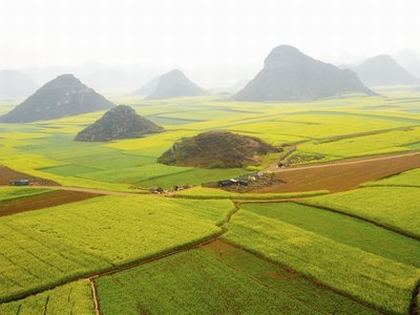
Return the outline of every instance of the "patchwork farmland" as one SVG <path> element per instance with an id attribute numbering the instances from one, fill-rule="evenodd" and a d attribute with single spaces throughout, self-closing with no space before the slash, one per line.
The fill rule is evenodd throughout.
<path id="1" fill-rule="evenodd" d="M 297 103 L 253 103 L 224 101 L 214 97 L 179 98 L 163 102 L 158 100 L 127 100 L 138 113 L 163 126 L 166 131 L 138 138 L 89 143 L 73 141 L 74 135 L 104 114 L 97 112 L 46 121 L 21 124 L 0 124 L 0 228 L 0 314 L 262 314 L 417 314 L 420 277 L 420 174 L 420 155 L 418 150 L 420 115 L 412 110 L 420 107 L 420 97 L 390 93 L 388 97 L 350 98 Z M 265 157 L 260 164 L 242 168 L 204 168 L 159 164 L 157 158 L 177 141 L 211 130 L 223 130 L 259 138 L 281 150 Z M 216 183 L 228 179 L 257 177 L 257 173 L 271 179 L 244 191 L 235 186 L 222 188 Z M 28 177 L 33 185 L 22 187 L 9 186 L 10 181 Z M 286 167 L 278 166 L 280 160 L 288 163 Z"/>

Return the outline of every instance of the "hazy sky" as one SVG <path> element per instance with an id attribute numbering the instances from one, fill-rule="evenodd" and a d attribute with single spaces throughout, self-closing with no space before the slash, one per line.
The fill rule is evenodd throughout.
<path id="1" fill-rule="evenodd" d="M 409 48 L 420 50 L 420 0 L 415 0 L 0 0 L 0 68 L 6 68 L 53 65 L 75 65 L 88 60 L 93 60 L 110 64 L 125 64 L 129 63 L 166 65 L 182 67 L 208 64 L 261 64 L 263 59 L 274 46 L 285 43 L 296 46 L 305 52 L 327 61 L 338 62 L 354 60 L 358 57 L 384 53 L 394 53 L 402 49 Z"/>

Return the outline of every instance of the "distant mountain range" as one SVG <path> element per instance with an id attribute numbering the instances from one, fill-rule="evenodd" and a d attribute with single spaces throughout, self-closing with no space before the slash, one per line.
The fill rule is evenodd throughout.
<path id="1" fill-rule="evenodd" d="M 140 96 L 147 96 L 153 93 L 157 88 L 159 81 L 160 77 L 157 77 L 148 82 L 140 88 L 134 91 L 133 94 L 133 95 Z"/>
<path id="2" fill-rule="evenodd" d="M 312 100 L 321 98 L 341 96 L 354 93 L 368 95 L 374 95 L 374 93 L 364 85 L 353 71 L 340 69 L 332 64 L 328 64 L 310 57 L 304 54 L 294 47 L 284 45 L 274 48 L 264 61 L 264 67 L 253 80 L 248 83 L 245 87 L 234 96 L 235 100 L 248 101 L 271 101 L 304 100 Z"/>
<path id="3" fill-rule="evenodd" d="M 0 117 L 0 122 L 9 123 L 23 123 L 36 121 L 53 119 L 111 108 L 115 105 L 109 101 L 104 97 L 85 85 L 78 79 L 70 74 L 65 74 L 60 76 L 53 80 L 47 83 L 39 89 L 31 96 L 4 116 Z"/>
<path id="4" fill-rule="evenodd" d="M 407 49 L 402 51 L 401 51 L 393 56 L 396 61 L 402 66 L 410 73 L 415 76 L 415 77 L 420 78 L 420 54 L 414 51 Z"/>
<path id="5" fill-rule="evenodd" d="M 19 71 L 11 70 L 0 70 L 0 99 L 21 98 L 27 97 L 35 91 L 39 86 L 28 76 L 26 74 Z"/>
<path id="6" fill-rule="evenodd" d="M 166 73 L 154 79 L 139 89 L 134 92 L 134 94 L 139 95 L 147 95 L 145 99 L 158 99 L 178 97 L 199 96 L 205 94 L 204 90 L 187 78 L 184 73 L 177 69 Z"/>
<path id="7" fill-rule="evenodd" d="M 405 85 L 412 85 L 420 82 L 419 79 L 411 74 L 394 60 L 390 55 L 380 55 L 368 59 L 359 65 L 353 68 L 353 69 L 358 75 L 362 82 L 369 86 Z"/>

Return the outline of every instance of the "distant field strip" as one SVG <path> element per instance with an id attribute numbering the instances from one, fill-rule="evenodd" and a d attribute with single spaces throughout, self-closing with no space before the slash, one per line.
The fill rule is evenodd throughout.
<path id="1" fill-rule="evenodd" d="M 412 170 L 386 178 L 373 182 L 366 183 L 364 186 L 394 186 L 419 187 L 420 189 L 420 168 L 418 169 Z"/>
<path id="2" fill-rule="evenodd" d="M 294 273 L 288 271 L 246 252 L 219 241 L 216 241 L 203 247 L 181 253 L 125 271 L 95 279 L 97 285 L 101 312 L 105 314 L 134 314 L 138 312 L 145 314 L 312 314 L 375 314 L 376 312 L 334 292 L 313 283 Z"/>
<path id="3" fill-rule="evenodd" d="M 9 201 L 34 196 L 41 194 L 49 193 L 55 191 L 52 189 L 35 188 L 27 187 L 0 187 L 0 208 L 1 206 L 1 202 Z"/>
<path id="4" fill-rule="evenodd" d="M 299 154 L 299 151 L 309 153 L 320 153 L 329 156 L 339 156 L 342 158 L 358 157 L 368 155 L 374 155 L 399 152 L 410 151 L 414 149 L 409 146 L 414 142 L 419 141 L 420 135 L 420 127 L 416 127 L 408 130 L 396 130 L 384 133 L 375 134 L 364 136 L 360 136 L 356 138 L 346 138 L 335 141 L 325 142 L 315 142 L 305 143 L 299 146 L 298 150 L 295 154 Z"/>
<path id="5" fill-rule="evenodd" d="M 1 272 L 0 291 L 0 301 L 5 302 L 29 295 L 101 270 L 108 270 L 175 249 L 204 239 L 223 231 L 215 224 L 222 224 L 234 205 L 228 200 L 199 201 L 195 200 L 173 200 L 152 196 L 106 196 L 75 203 L 0 218 L 0 268 Z"/>
<path id="6" fill-rule="evenodd" d="M 244 200 L 267 200 L 284 199 L 301 198 L 322 195 L 330 192 L 326 190 L 316 191 L 303 192 L 289 193 L 266 193 L 262 194 L 254 193 L 242 193 L 226 191 L 221 189 L 210 188 L 200 187 L 193 187 L 193 188 L 184 190 L 176 193 L 173 197 L 177 198 L 194 199 L 221 199 Z"/>
<path id="7" fill-rule="evenodd" d="M 21 212 L 30 211 L 45 208 L 88 199 L 99 196 L 97 195 L 99 194 L 77 191 L 66 190 L 56 189 L 58 190 L 45 191 L 47 192 L 27 196 L 13 199 L 5 201 L 0 201 L 0 216 L 11 215 L 16 214 Z M 43 188 L 38 190 L 44 190 Z"/>
<path id="8" fill-rule="evenodd" d="M 403 314 L 407 313 L 412 297 L 412 292 L 420 276 L 420 270 L 412 266 L 400 263 L 388 258 L 371 253 L 282 221 L 253 213 L 242 209 L 232 219 L 227 232 L 223 237 L 228 241 L 243 247 L 249 250 L 318 280 L 322 283 L 385 311 L 395 313 Z"/>
<path id="9" fill-rule="evenodd" d="M 311 205 L 330 208 L 345 213 L 370 220 L 384 226 L 399 232 L 413 237 L 420 240 L 420 210 L 419 206 L 420 200 L 420 193 L 419 188 L 413 187 L 366 187 L 351 191 L 305 199 L 305 203 Z"/>

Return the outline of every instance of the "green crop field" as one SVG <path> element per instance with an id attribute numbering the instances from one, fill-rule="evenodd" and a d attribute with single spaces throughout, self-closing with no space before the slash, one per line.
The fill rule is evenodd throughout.
<path id="1" fill-rule="evenodd" d="M 138 196 L 128 197 L 108 196 L 70 204 L 0 218 L 0 236 L 2 240 L 0 244 L 0 269 L 2 273 L 2 280 L 0 284 L 0 301 L 6 301 L 95 272 L 105 270 L 174 249 L 183 245 L 200 241 L 222 231 L 216 225 L 224 220 L 233 207 L 232 203 L 228 200 L 199 202 L 190 200 L 164 200 L 157 197 Z"/>
<path id="2" fill-rule="evenodd" d="M 254 193 L 241 193 L 231 192 L 219 189 L 202 187 L 193 187 L 193 188 L 181 191 L 176 193 L 177 194 L 173 196 L 177 198 L 198 199 L 223 199 L 246 200 L 268 200 L 279 199 L 300 198 L 321 195 L 329 193 L 329 191 L 300 192 L 298 193 L 266 193 L 262 194 Z"/>
<path id="3" fill-rule="evenodd" d="M 252 103 L 223 101 L 213 97 L 173 99 L 169 102 L 131 100 L 137 112 L 162 125 L 167 131 L 142 138 L 113 141 L 109 143 L 84 143 L 72 141 L 75 134 L 102 115 L 103 111 L 59 119 L 28 124 L 1 124 L 0 129 L 2 136 L 0 140 L 0 163 L 14 169 L 57 181 L 65 185 L 104 188 L 116 190 L 126 190 L 138 185 L 144 188 L 159 186 L 166 188 L 176 185 L 189 184 L 195 185 L 247 173 L 244 169 L 225 173 L 220 170 L 195 170 L 187 173 L 179 172 L 181 168 L 156 164 L 157 158 L 177 140 L 209 130 L 222 129 L 259 137 L 275 145 L 299 144 L 295 155 L 307 156 L 320 155 L 322 161 L 341 159 L 350 157 L 415 150 L 419 139 L 420 113 L 413 113 L 413 109 L 420 105 L 420 98 L 387 92 L 389 96 L 386 100 L 380 97 L 364 98 L 355 97 L 343 99 L 296 103 Z M 309 162 L 304 159 L 301 163 Z"/>
<path id="4" fill-rule="evenodd" d="M 364 184 L 366 185 L 364 186 L 400 186 L 405 187 L 403 186 L 412 187 L 419 187 L 420 189 L 420 169 L 416 169 L 409 171 L 380 180 L 373 182 Z"/>
<path id="5" fill-rule="evenodd" d="M 103 115 L 104 111 L 24 124 L 0 124 L 0 164 L 29 175 L 52 180 L 70 189 L 107 194 L 96 198 L 0 217 L 0 314 L 94 314 L 94 297 L 87 278 L 93 275 L 99 298 L 100 314 L 399 314 L 414 313 L 416 297 L 415 286 L 420 280 L 420 169 L 414 169 L 378 180 L 374 177 L 356 189 L 333 193 L 322 187 L 308 192 L 281 193 L 274 190 L 268 193 L 225 191 L 206 184 L 266 170 L 275 171 L 274 164 L 286 156 L 293 165 L 335 161 L 356 157 L 420 151 L 420 95 L 396 89 L 380 91 L 381 97 L 351 97 L 294 103 L 290 102 L 235 102 L 221 96 L 211 96 L 162 100 L 141 100 L 135 97 L 115 97 L 115 102 L 129 104 L 140 114 L 164 127 L 164 132 L 137 138 L 100 142 L 75 142 L 73 136 Z M 159 164 L 157 159 L 177 141 L 209 130 L 226 130 L 260 138 L 275 146 L 285 146 L 284 151 L 270 154 L 257 166 L 226 169 L 210 169 Z M 0 208 L 3 201 L 44 195 L 48 201 L 48 192 L 56 190 L 31 187 L 0 187 Z M 156 186 L 170 191 L 159 195 L 149 193 Z M 177 184 L 194 186 L 182 191 L 171 191 Z"/>
<path id="6" fill-rule="evenodd" d="M 379 309 L 402 314 L 408 312 L 413 290 L 420 276 L 420 270 L 416 268 L 379 255 L 368 252 L 318 233 L 266 216 L 260 215 L 241 209 L 234 217 L 224 238 L 228 241 L 313 278 L 328 286 L 354 297 Z"/>
<path id="7" fill-rule="evenodd" d="M 0 187 L 0 202 L 4 201 L 8 201 L 16 199 L 24 198 L 37 195 L 46 193 L 54 191 L 53 189 L 39 188 L 21 187 L 17 188 L 7 187 Z"/>
<path id="8" fill-rule="evenodd" d="M 287 202 L 280 203 L 254 204 L 244 204 L 241 208 L 251 212 L 272 219 L 278 220 L 295 226 L 341 243 L 349 245 L 377 255 L 382 256 L 401 263 L 419 268 L 420 266 L 420 242 L 405 236 L 395 233 L 359 219 L 346 216 L 330 211 L 295 203 Z"/>
<path id="9" fill-rule="evenodd" d="M 69 283 L 41 293 L 33 295 L 21 300 L 2 304 L 0 304 L 0 313 L 3 315 L 14 315 L 19 314 L 24 315 L 43 314 L 47 315 L 70 314 L 76 314 L 91 315 L 95 314 L 93 302 L 91 298 L 91 291 L 89 283 L 85 280 Z"/>
<path id="10" fill-rule="evenodd" d="M 317 0 L 281 1 L 270 0 L 224 1 L 164 0 L 16 1 L 0 1 L 0 274 L 0 315 L 420 315 L 420 0 L 327 1 Z"/>
<path id="11" fill-rule="evenodd" d="M 420 239 L 420 218 L 418 205 L 420 201 L 420 190 L 416 187 L 366 187 L 352 191 L 307 199 L 305 203 L 317 206 L 326 207 L 345 213 L 370 220 L 371 221 L 407 235 Z"/>
<path id="12" fill-rule="evenodd" d="M 290 314 L 332 314 L 338 312 L 342 314 L 375 314 L 375 312 L 340 295 L 306 280 L 301 276 L 292 274 L 276 265 L 258 258 L 253 255 L 230 246 L 224 246 L 220 249 L 209 248 L 192 250 L 116 274 L 101 277 L 96 280 L 102 314 L 134 314 L 138 312 L 145 314 Z"/>

